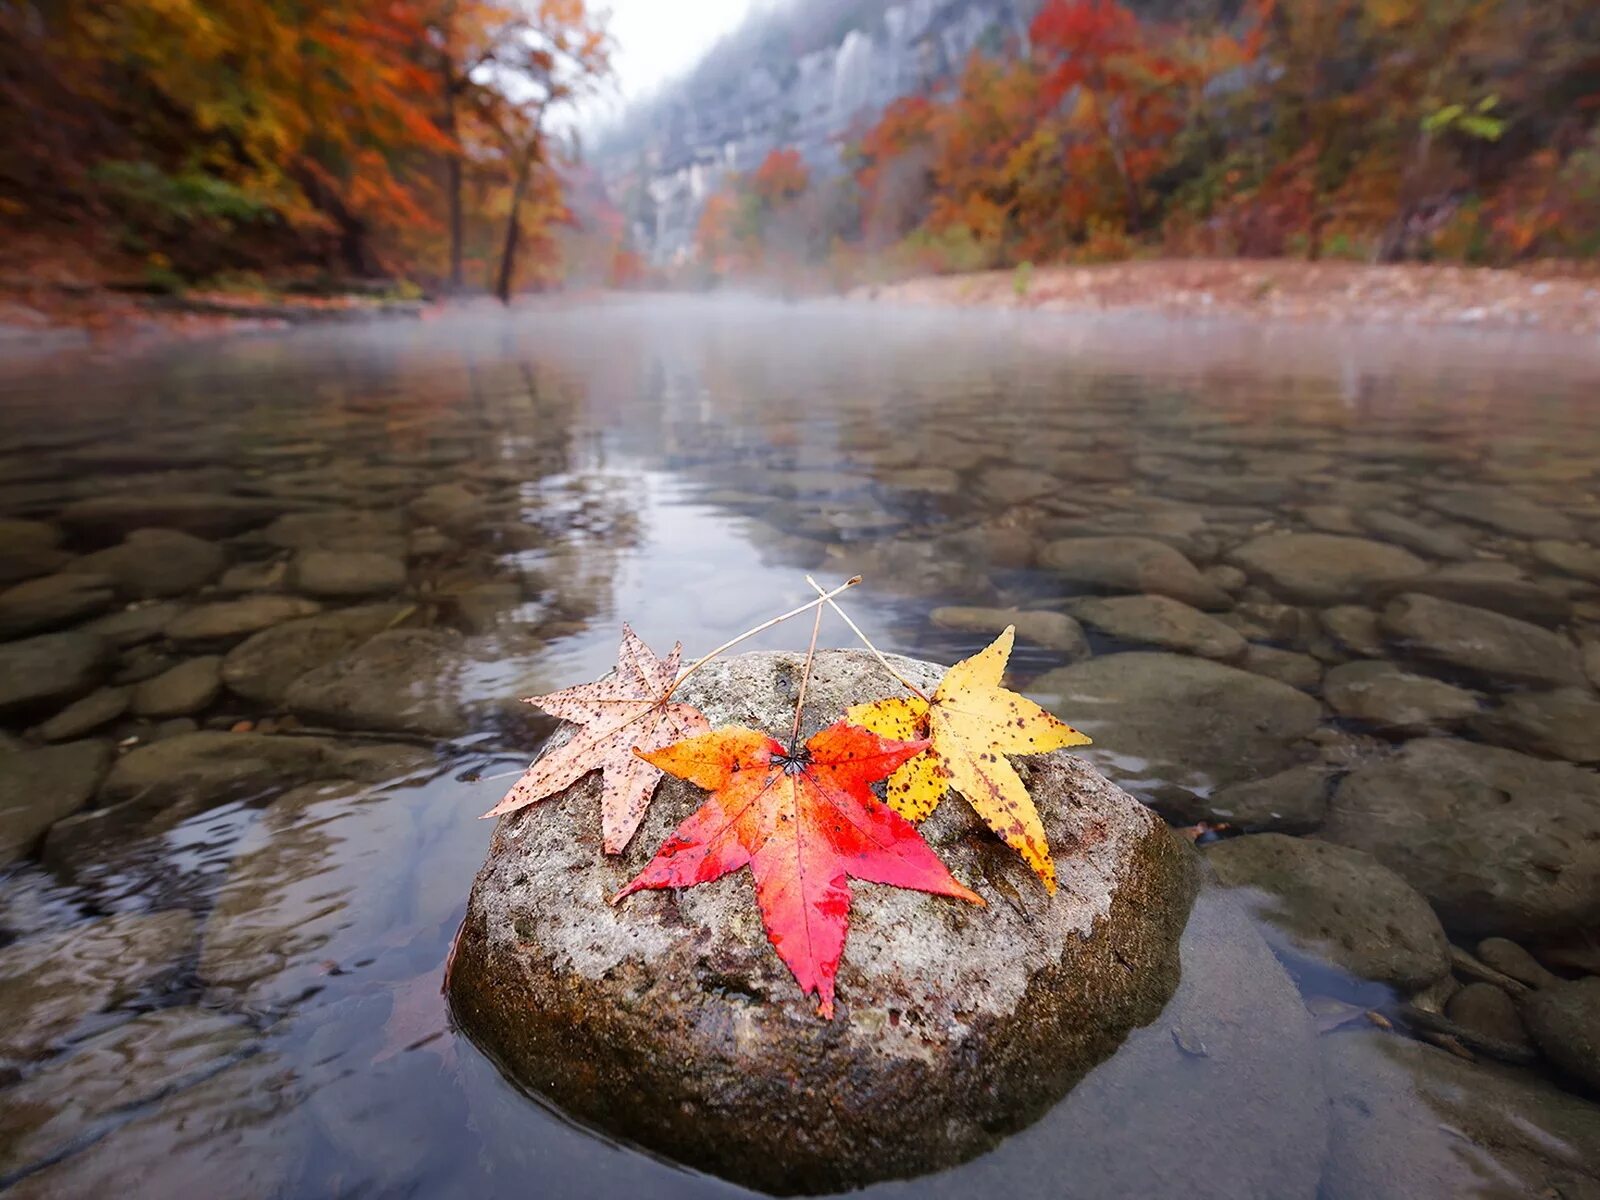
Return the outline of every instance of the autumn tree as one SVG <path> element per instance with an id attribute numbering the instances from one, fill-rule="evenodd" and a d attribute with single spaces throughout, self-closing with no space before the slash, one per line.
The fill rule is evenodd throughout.
<path id="1" fill-rule="evenodd" d="M 484 128 L 492 134 L 510 190 L 504 236 L 492 290 L 503 303 L 509 303 L 515 280 L 517 259 L 524 235 L 525 205 L 541 195 L 533 180 L 538 173 L 549 179 L 550 138 L 547 123 L 553 111 L 583 95 L 609 67 L 610 42 L 583 0 L 538 0 L 516 31 L 506 37 L 495 58 L 493 71 L 502 85 L 476 93 L 476 111 Z"/>

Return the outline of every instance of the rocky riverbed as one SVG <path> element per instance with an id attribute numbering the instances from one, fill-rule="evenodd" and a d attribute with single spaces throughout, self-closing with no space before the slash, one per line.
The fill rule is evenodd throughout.
<path id="1" fill-rule="evenodd" d="M 538 322 L 320 334 L 146 364 L 111 382 L 68 374 L 8 379 L 0 460 L 0 1094 L 5 1100 L 0 1178 L 30 1196 L 83 1195 L 142 1169 L 151 1181 L 226 1179 L 230 1195 L 319 1195 L 339 1186 L 496 1194 L 532 1160 L 577 1195 L 623 1186 L 693 1197 L 721 1188 L 545 1120 L 448 1029 L 438 976 L 490 832 L 476 822 L 554 726 L 514 698 L 600 674 L 625 616 L 662 652 L 679 636 L 700 650 L 802 598 L 801 572 L 868 578 L 851 605 L 877 641 L 948 664 L 1015 623 L 1012 683 L 1094 737 L 1080 759 L 1194 840 L 1213 883 L 1188 922 L 1178 993 L 1039 1121 L 963 1167 L 879 1194 L 1030 1188 L 1072 1173 L 1094 1194 L 1140 1194 L 1181 1176 L 1185 1195 L 1453 1196 L 1484 1179 L 1512 1195 L 1600 1188 L 1596 983 L 1600 968 L 1600 444 L 1589 368 L 1455 343 L 1360 355 L 1257 345 L 1251 364 L 1198 338 L 1140 363 L 1055 330 L 780 309 L 655 316 L 617 307 Z M 1261 1093 L 1263 1045 L 1292 1070 L 1303 1108 Z M 1186 1146 L 1181 1173 L 1156 1144 Z"/>

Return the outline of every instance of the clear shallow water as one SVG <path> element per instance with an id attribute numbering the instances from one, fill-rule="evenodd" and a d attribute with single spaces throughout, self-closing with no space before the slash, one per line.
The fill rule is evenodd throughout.
<path id="1" fill-rule="evenodd" d="M 0 923 L 15 967 L 30 947 L 57 938 L 59 977 L 0 994 L 16 1032 L 2 1079 L 13 1114 L 63 1108 L 63 1095 L 85 1093 L 79 1111 L 7 1127 L 0 1174 L 24 1194 L 89 1195 L 139 1174 L 150 1195 L 175 1190 L 235 1195 L 730 1194 L 736 1189 L 606 1142 L 539 1109 L 452 1032 L 438 974 L 490 829 L 472 818 L 493 804 L 549 728 L 510 698 L 590 678 L 610 668 L 622 619 L 659 650 L 684 640 L 690 655 L 810 594 L 805 571 L 832 583 L 861 571 L 850 610 L 883 648 L 950 662 L 989 640 L 929 615 L 944 604 L 1056 611 L 1092 589 L 1045 548 L 1064 537 L 1154 535 L 1203 569 L 1270 531 L 1333 531 L 1416 553 L 1420 571 L 1473 564 L 1479 577 L 1528 584 L 1553 599 L 1480 587 L 1468 598 L 1541 613 L 1581 664 L 1583 639 L 1600 631 L 1595 584 L 1540 557 L 1535 542 L 1600 546 L 1600 363 L 1591 346 L 1468 336 L 898 314 L 846 308 L 646 302 L 302 334 L 129 361 L 0 372 L 0 514 L 60 530 L 64 557 L 116 542 L 103 516 L 85 519 L 83 501 L 119 496 L 233 495 L 262 507 L 223 530 L 195 527 L 226 561 L 196 586 L 158 602 L 187 608 L 254 592 L 304 589 L 271 569 L 304 548 L 401 555 L 405 582 L 358 602 L 396 604 L 392 628 L 441 631 L 437 652 L 385 677 L 339 719 L 342 757 L 178 785 L 176 766 L 148 787 L 182 801 L 29 839 L 21 858 L 0 871 Z M 1299 1194 L 1288 1147 L 1324 1143 L 1326 1195 L 1358 1194 L 1362 1168 L 1394 1150 L 1242 1102 L 1223 1065 L 1236 1043 L 1200 1056 L 1219 1073 L 1173 1077 L 1170 1063 L 1088 1083 L 1062 1109 L 992 1154 L 939 1178 L 883 1193 L 1132 1194 L 1116 1160 L 1139 1161 L 1185 1195 L 1212 1182 L 1229 1195 L 1229 1160 L 1255 1157 L 1263 1195 Z M 1516 695 L 1546 693 L 1458 662 L 1424 670 L 1476 696 L 1477 715 L 1438 716 L 1410 731 L 1333 710 L 1324 678 L 1362 653 L 1329 634 L 1319 615 L 1337 605 L 1251 571 L 1209 577 L 1251 644 L 1296 656 L 1246 662 L 1323 705 L 1308 729 L 1215 743 L 1179 764 L 1108 729 L 1091 756 L 1177 823 L 1227 820 L 1207 800 L 1219 788 L 1300 762 L 1357 770 L 1427 732 L 1588 759 L 1580 736 L 1537 713 L 1512 730 L 1482 722 Z M 206 728 L 292 735 L 329 725 L 326 697 L 261 702 L 224 687 L 176 724 L 130 711 L 66 740 L 124 750 Z M 173 639 L 160 631 L 109 651 L 88 683 L 52 700 L 18 705 L 4 721 L 12 755 L 36 752 L 41 723 L 77 693 L 227 650 L 244 638 Z M 1237 1054 L 1281 1036 L 1262 1004 L 1218 1009 L 1230 985 L 1251 998 L 1271 959 L 1230 958 L 1202 930 L 1185 947 L 1198 1006 L 1239 1039 Z M 1305 1088 L 1367 1105 L 1394 1128 L 1432 1102 L 1399 1110 L 1393 1080 L 1376 1069 L 1276 1055 L 1306 1074 Z M 1371 1004 L 1394 1009 L 1393 991 L 1296 965 L 1301 991 L 1325 1028 Z M 1476 1115 L 1432 1121 L 1461 1131 L 1446 1161 L 1473 1163 L 1484 1194 L 1519 1194 Z M 282 513 L 372 511 L 382 519 L 293 546 L 269 533 Z M 37 615 L 37 602 L 12 611 L 10 642 L 103 619 L 128 597 L 81 600 L 82 612 Z M 1062 647 L 1019 641 L 1013 678 L 1049 701 L 1065 689 Z M 1420 534 L 1376 531 L 1366 512 L 1397 514 L 1465 546 L 1465 556 L 1419 550 Z M 1158 1020 L 1117 1056 L 1191 1055 L 1178 1024 Z M 1488 492 L 1517 501 L 1470 517 L 1428 507 L 1432 494 Z M 1090 629 L 1091 660 L 1152 648 L 1156 635 Z M 111 1052 L 124 1085 L 99 1103 L 77 1075 Z M 106 955 L 84 931 L 112 925 L 114 942 L 143 937 L 146 954 Z M 1457 1081 L 1395 1059 L 1416 1091 L 1450 1091 Z M 1444 1178 L 1431 1144 L 1401 1150 L 1423 1178 Z M 1137 702 L 1151 720 L 1183 724 L 1145 691 Z M 1600 1170 L 1579 1148 L 1560 1160 L 1580 1177 Z M 1082 1115 L 1093 1100 L 1122 1117 L 1095 1127 Z M 757 645 L 803 645 L 797 623 Z M 1273 695 L 1245 704 L 1248 723 L 1275 708 Z M 1528 1072 L 1546 1085 L 1557 1073 L 1538 1055 Z M 1592 686 L 1577 673 L 1565 687 L 1586 702 Z"/>

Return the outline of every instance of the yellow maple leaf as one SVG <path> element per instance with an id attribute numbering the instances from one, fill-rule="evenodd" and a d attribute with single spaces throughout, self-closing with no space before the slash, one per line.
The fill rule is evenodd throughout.
<path id="1" fill-rule="evenodd" d="M 899 768 L 888 780 L 885 800 L 901 815 L 916 822 L 930 815 L 950 788 L 964 795 L 985 823 L 1029 864 L 1052 894 L 1055 889 L 1055 870 L 1041 820 L 1026 788 L 1005 755 L 1042 753 L 1064 747 L 1089 744 L 1091 740 L 1024 697 L 1000 686 L 1013 643 L 1015 627 L 1008 627 L 989 647 L 950 668 L 932 697 L 890 698 L 849 708 L 848 719 L 884 737 L 900 740 L 931 739 L 931 747 Z"/>

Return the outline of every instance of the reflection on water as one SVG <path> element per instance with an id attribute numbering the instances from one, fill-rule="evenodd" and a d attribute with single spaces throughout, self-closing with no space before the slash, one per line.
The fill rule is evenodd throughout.
<path id="1" fill-rule="evenodd" d="M 235 342 L 127 363 L 13 371 L 0 387 L 0 1011 L 5 1017 L 0 1173 L 18 1195 L 155 1194 L 523 1195 L 533 1177 L 554 1195 L 713 1195 L 735 1190 L 609 1144 L 522 1099 L 446 1024 L 438 973 L 490 830 L 478 821 L 550 726 L 515 699 L 608 670 L 621 618 L 662 651 L 681 638 L 692 654 L 808 596 L 802 576 L 867 576 L 852 611 L 883 647 L 950 662 L 1017 621 L 1016 683 L 1097 736 L 1090 759 L 1177 824 L 1208 823 L 1224 834 L 1323 831 L 1348 860 L 1230 840 L 1237 880 L 1275 897 L 1260 907 L 1295 982 L 1219 892 L 1196 908 L 1174 1005 L 1042 1121 L 975 1164 L 883 1194 L 1157 1195 L 1571 1195 L 1600 1186 L 1600 1111 L 1583 1082 L 1548 1066 L 1585 1027 L 1525 1029 L 1510 951 L 1476 977 L 1510 1003 L 1451 988 L 1434 911 L 1463 950 L 1504 933 L 1567 979 L 1600 971 L 1600 701 L 1600 416 L 1595 358 L 1575 343 L 866 312 L 841 308 L 642 303 Z M 1371 1029 L 1373 1005 L 1477 1062 Z M 1527 1070 L 1495 1064 L 1511 1040 Z"/>

